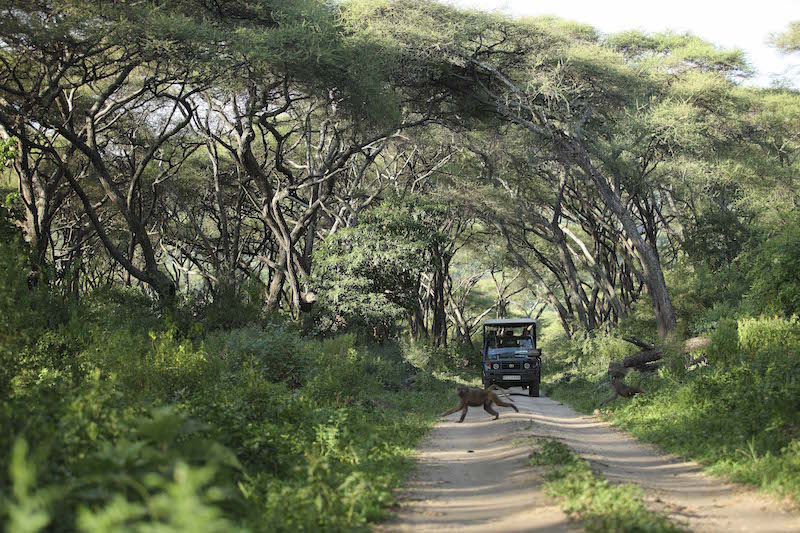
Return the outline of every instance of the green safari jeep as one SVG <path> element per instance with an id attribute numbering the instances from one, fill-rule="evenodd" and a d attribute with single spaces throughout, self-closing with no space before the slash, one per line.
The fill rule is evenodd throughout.
<path id="1" fill-rule="evenodd" d="M 501 319 L 487 320 L 483 325 L 482 366 L 483 383 L 484 389 L 494 384 L 504 388 L 519 386 L 529 390 L 529 396 L 538 398 L 541 378 L 541 350 L 537 348 L 537 323 L 536 319 Z"/>

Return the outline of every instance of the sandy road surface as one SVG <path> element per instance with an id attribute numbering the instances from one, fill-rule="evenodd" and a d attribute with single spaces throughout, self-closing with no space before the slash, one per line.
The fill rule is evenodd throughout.
<path id="1" fill-rule="evenodd" d="M 751 489 L 727 483 L 703 474 L 697 464 L 676 459 L 639 442 L 593 417 L 580 415 L 564 405 L 550 399 L 513 396 L 520 411 L 519 415 L 508 408 L 497 408 L 502 415 L 496 422 L 480 408 L 471 408 L 463 424 L 456 423 L 461 413 L 454 414 L 440 422 L 422 444 L 417 457 L 418 465 L 406 489 L 399 494 L 400 506 L 396 519 L 375 529 L 381 532 L 407 531 L 518 532 L 580 531 L 579 525 L 569 522 L 553 501 L 544 494 L 536 470 L 525 465 L 531 447 L 519 441 L 527 437 L 552 437 L 560 440 L 589 461 L 610 480 L 637 483 L 645 489 L 648 505 L 668 514 L 674 521 L 698 532 L 800 532 L 800 513 L 786 512 L 776 500 L 758 494 Z"/>

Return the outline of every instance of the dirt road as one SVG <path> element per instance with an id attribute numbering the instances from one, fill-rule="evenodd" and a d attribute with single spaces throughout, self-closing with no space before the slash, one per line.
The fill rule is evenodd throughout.
<path id="1" fill-rule="evenodd" d="M 460 412 L 441 421 L 422 444 L 417 457 L 418 465 L 407 487 L 400 495 L 400 508 L 396 519 L 377 528 L 381 532 L 409 531 L 510 532 L 534 531 L 541 532 L 581 531 L 579 524 L 571 522 L 552 500 L 543 493 L 539 476 L 525 464 L 531 447 L 522 440 L 531 437 L 550 437 L 560 440 L 591 463 L 612 481 L 637 483 L 646 491 L 648 505 L 667 514 L 673 521 L 697 532 L 800 532 L 800 513 L 785 512 L 777 501 L 744 487 L 727 483 L 705 475 L 697 464 L 676 459 L 637 441 L 594 417 L 579 415 L 566 406 L 547 398 L 515 397 L 520 413 L 500 407 L 501 417 L 496 422 L 480 408 L 471 408 L 464 423 L 457 424 Z"/>

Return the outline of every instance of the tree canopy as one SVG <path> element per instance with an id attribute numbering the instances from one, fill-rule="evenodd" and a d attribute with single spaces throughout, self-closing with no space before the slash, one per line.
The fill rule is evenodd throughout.
<path id="1" fill-rule="evenodd" d="M 463 340 L 469 337 L 468 312 L 454 292 L 466 282 L 452 266 L 470 253 L 490 270 L 498 263 L 517 270 L 529 291 L 550 306 L 568 333 L 614 326 L 642 297 L 649 301 L 661 336 L 674 329 L 679 321 L 665 272 L 687 262 L 721 272 L 771 232 L 762 222 L 782 219 L 795 208 L 798 101 L 795 91 L 751 89 L 739 85 L 752 71 L 739 50 L 723 49 L 690 34 L 627 32 L 606 35 L 589 26 L 550 17 L 516 19 L 422 0 L 328 2 L 206 1 L 90 3 L 62 0 L 19 2 L 0 11 L 0 122 L 5 158 L 19 193 L 9 197 L 29 246 L 31 277 L 75 296 L 103 285 L 136 285 L 168 302 L 177 296 L 235 300 L 253 283 L 262 284 L 266 311 L 285 310 L 295 317 L 350 300 L 351 309 L 383 308 L 383 323 L 408 320 L 412 330 L 446 343 L 449 327 Z M 406 223 L 427 224 L 421 234 L 394 233 L 399 213 L 415 213 Z M 791 51 L 792 27 L 773 43 Z M 503 259 L 474 255 L 490 243 Z"/>

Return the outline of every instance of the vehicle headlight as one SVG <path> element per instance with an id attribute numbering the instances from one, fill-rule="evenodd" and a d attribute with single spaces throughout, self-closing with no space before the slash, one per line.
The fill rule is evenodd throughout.
<path id="1" fill-rule="evenodd" d="M 494 363 L 492 366 L 494 370 L 499 369 L 499 364 L 497 363 Z"/>
<path id="2" fill-rule="evenodd" d="M 529 369 L 531 367 L 530 363 L 526 362 L 525 362 L 523 366 L 524 366 L 525 369 Z"/>

